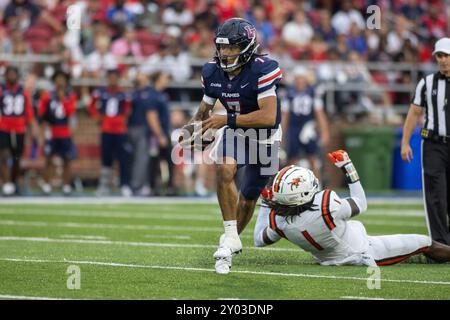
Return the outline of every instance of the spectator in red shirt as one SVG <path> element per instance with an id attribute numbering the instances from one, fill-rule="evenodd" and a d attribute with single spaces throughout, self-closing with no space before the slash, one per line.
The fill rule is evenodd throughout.
<path id="1" fill-rule="evenodd" d="M 3 194 L 8 196 L 16 193 L 17 187 L 16 183 L 20 172 L 20 161 L 22 157 L 24 149 L 24 138 L 27 125 L 31 125 L 33 137 L 37 138 L 37 125 L 33 113 L 31 98 L 29 94 L 19 83 L 19 70 L 15 67 L 9 66 L 6 70 L 5 75 L 6 83 L 0 86 L 0 171 L 3 177 Z M 12 156 L 12 167 L 9 171 L 8 164 L 8 159 Z"/>
<path id="2" fill-rule="evenodd" d="M 88 112 L 101 123 L 101 156 L 102 166 L 99 184 L 97 191 L 97 196 L 102 196 L 109 193 L 109 185 L 112 175 L 112 167 L 114 160 L 118 160 L 119 164 L 120 178 L 120 183 L 122 195 L 128 197 L 133 194 L 129 185 L 130 176 L 128 164 L 131 152 L 131 148 L 127 138 L 127 120 L 131 107 L 131 99 L 119 86 L 120 75 L 117 69 L 108 70 L 108 86 L 105 88 L 98 89 L 93 92 L 91 102 L 88 108 Z"/>
<path id="3" fill-rule="evenodd" d="M 46 168 L 44 174 L 45 183 L 41 187 L 45 194 L 50 194 L 52 190 L 50 183 L 50 178 L 53 166 L 52 161 L 54 156 L 59 156 L 63 161 L 63 194 L 68 195 L 72 192 L 71 181 L 71 163 L 76 157 L 76 149 L 71 136 L 71 131 L 69 125 L 70 118 L 75 114 L 76 109 L 77 97 L 69 88 L 69 75 L 62 71 L 56 71 L 53 77 L 53 81 L 55 86 L 55 90 L 51 92 L 44 92 L 41 96 L 39 103 L 38 112 L 40 119 L 50 127 L 50 138 L 46 143 L 44 149 L 44 153 L 46 157 Z"/>
<path id="4" fill-rule="evenodd" d="M 429 37 L 440 38 L 446 36 L 447 26 L 446 16 L 442 14 L 436 6 L 429 5 L 428 15 L 424 16 L 423 23 L 427 29 Z"/>

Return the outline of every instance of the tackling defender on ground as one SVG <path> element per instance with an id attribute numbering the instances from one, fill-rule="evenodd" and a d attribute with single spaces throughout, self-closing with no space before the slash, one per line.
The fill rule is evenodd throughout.
<path id="1" fill-rule="evenodd" d="M 365 194 L 357 173 L 347 153 L 341 149 L 328 154 L 329 159 L 344 172 L 350 191 L 350 198 L 341 199 L 334 191 L 328 190 L 318 191 L 318 180 L 310 170 L 296 166 L 289 166 L 282 169 L 275 177 L 271 189 L 265 189 L 263 193 L 263 201 L 254 231 L 254 241 L 257 248 L 272 244 L 283 238 L 288 240 L 313 255 L 316 261 L 322 265 L 353 265 L 382 266 L 401 262 L 414 255 L 422 253 L 436 262 L 445 262 L 450 261 L 450 247 L 433 241 L 428 236 L 413 234 L 406 234 L 375 236 L 367 235 L 364 225 L 358 221 L 350 221 L 351 218 L 367 210 L 367 204 Z"/>

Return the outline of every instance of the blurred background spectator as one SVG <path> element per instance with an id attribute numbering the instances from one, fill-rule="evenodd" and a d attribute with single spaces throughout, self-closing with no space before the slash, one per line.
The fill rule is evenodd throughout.
<path id="1" fill-rule="evenodd" d="M 118 69 L 121 90 L 131 92 L 139 78 L 139 70 L 147 77 L 161 72 L 171 77 L 162 94 L 166 96 L 170 119 L 175 123 L 169 131 L 170 136 L 189 119 L 202 96 L 199 80 L 202 65 L 213 58 L 215 49 L 213 41 L 216 28 L 226 19 L 237 16 L 250 20 L 257 29 L 261 53 L 267 53 L 279 61 L 285 75 L 280 89 L 294 85 L 290 72 L 298 65 L 307 65 L 315 79 L 317 91 L 321 93 L 325 112 L 329 118 L 350 121 L 356 117 L 370 123 L 396 123 L 399 117 L 404 115 L 409 102 L 409 93 L 422 74 L 433 69 L 432 47 L 437 38 L 450 34 L 450 6 L 448 1 L 401 0 L 391 1 L 268 0 L 34 0 L 0 0 L 0 74 L 2 85 L 4 70 L 9 65 L 16 65 L 22 77 L 32 84 L 34 101 L 38 101 L 42 91 L 51 90 L 51 78 L 56 70 L 63 70 L 71 75 L 71 87 L 78 96 L 77 111 L 78 130 L 74 130 L 74 142 L 80 146 L 79 159 L 74 161 L 74 170 L 88 184 L 96 185 L 100 170 L 98 141 L 92 142 L 92 136 L 101 134 L 85 111 L 90 102 L 93 89 L 106 84 L 107 70 Z M 185 193 L 205 195 L 214 187 L 203 177 L 208 175 L 209 166 L 177 165 L 173 169 L 173 188 Z M 381 8 L 380 29 L 366 29 L 367 7 L 374 4 Z M 73 5 L 77 5 L 81 13 L 79 29 L 67 27 L 67 9 Z M 167 179 L 163 169 L 161 178 Z"/>

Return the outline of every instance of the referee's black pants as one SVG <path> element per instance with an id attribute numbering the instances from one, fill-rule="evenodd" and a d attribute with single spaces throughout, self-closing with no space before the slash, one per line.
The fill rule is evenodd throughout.
<path id="1" fill-rule="evenodd" d="M 445 143 L 428 140 L 424 140 L 422 146 L 423 181 L 425 201 L 428 218 L 430 236 L 435 241 L 450 245 L 450 157 L 450 142 Z"/>

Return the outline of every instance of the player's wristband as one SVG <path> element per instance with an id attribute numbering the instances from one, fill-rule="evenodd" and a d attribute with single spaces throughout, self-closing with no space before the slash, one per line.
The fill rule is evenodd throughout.
<path id="1" fill-rule="evenodd" d="M 355 182 L 359 181 L 359 176 L 352 162 L 349 162 L 341 167 L 341 169 L 344 173 L 347 184 L 355 183 Z"/>
<path id="2" fill-rule="evenodd" d="M 232 113 L 228 113 L 227 116 L 227 124 L 230 128 L 235 129 L 236 127 L 236 114 Z"/>

